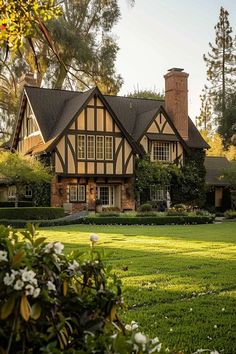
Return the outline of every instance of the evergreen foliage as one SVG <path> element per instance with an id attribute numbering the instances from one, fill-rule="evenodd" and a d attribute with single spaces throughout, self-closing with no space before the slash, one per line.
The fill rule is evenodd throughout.
<path id="1" fill-rule="evenodd" d="M 216 35 L 215 40 L 215 44 L 209 43 L 210 51 L 203 57 L 207 67 L 207 80 L 210 85 L 205 87 L 205 93 L 203 96 L 203 101 L 207 103 L 203 104 L 202 105 L 201 113 L 199 119 L 204 128 L 207 128 L 207 122 L 211 122 L 211 126 L 216 127 L 223 140 L 225 146 L 229 145 L 232 134 L 232 126 L 236 123 L 236 118 L 233 113 L 232 96 L 234 97 L 236 90 L 235 82 L 236 72 L 236 52 L 235 41 L 233 37 L 233 31 L 228 19 L 230 14 L 221 6 L 219 20 L 215 27 L 215 31 Z M 210 115 L 209 105 L 212 109 L 213 115 Z M 206 104 L 208 108 L 206 109 Z"/>

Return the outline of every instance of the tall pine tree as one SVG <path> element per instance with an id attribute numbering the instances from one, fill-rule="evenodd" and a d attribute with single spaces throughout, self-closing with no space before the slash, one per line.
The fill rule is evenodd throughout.
<path id="1" fill-rule="evenodd" d="M 209 85 L 207 88 L 208 94 L 214 113 L 214 121 L 213 123 L 222 137 L 226 147 L 230 141 L 229 131 L 232 126 L 232 120 L 226 112 L 229 108 L 232 101 L 230 98 L 232 94 L 236 91 L 235 85 L 236 67 L 236 60 L 235 41 L 233 38 L 233 32 L 229 22 L 229 15 L 228 11 L 221 7 L 220 12 L 219 21 L 214 28 L 216 33 L 215 44 L 209 43 L 210 51 L 203 57 L 207 67 L 207 78 Z"/>

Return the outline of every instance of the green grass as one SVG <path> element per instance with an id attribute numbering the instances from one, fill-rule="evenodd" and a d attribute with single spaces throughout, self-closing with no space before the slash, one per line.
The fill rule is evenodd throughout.
<path id="1" fill-rule="evenodd" d="M 89 247 L 89 235 L 96 232 L 100 238 L 98 248 L 105 249 L 109 262 L 122 279 L 125 301 L 129 309 L 120 315 L 126 321 L 137 320 L 142 331 L 152 336 L 158 336 L 165 347 L 176 353 L 181 350 L 185 353 L 190 353 L 202 348 L 221 351 L 225 354 L 231 354 L 236 353 L 236 222 L 227 222 L 222 224 L 185 226 L 93 226 L 85 225 L 58 227 L 40 230 L 42 235 L 47 236 L 48 241 L 58 240 L 65 243 L 68 251 L 74 249 L 84 249 Z M 122 270 L 128 266 L 128 270 Z"/>

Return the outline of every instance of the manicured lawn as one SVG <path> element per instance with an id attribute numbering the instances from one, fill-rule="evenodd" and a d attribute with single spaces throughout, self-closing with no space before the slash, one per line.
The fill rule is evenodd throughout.
<path id="1" fill-rule="evenodd" d="M 60 241 L 66 244 L 67 250 L 78 249 L 84 250 L 90 245 L 88 236 L 92 233 L 97 233 L 100 239 L 98 247 L 105 249 L 107 256 L 107 262 L 111 263 L 115 271 L 122 278 L 124 294 L 124 298 L 130 310 L 121 314 L 123 319 L 127 322 L 133 320 L 138 321 L 140 328 L 151 336 L 159 336 L 164 346 L 177 353 L 181 350 L 185 353 L 190 353 L 202 348 L 214 349 L 225 354 L 231 354 L 236 353 L 236 222 L 228 222 L 223 224 L 207 225 L 181 226 L 95 226 L 84 225 L 59 227 L 41 230 L 41 234 L 48 237 L 48 241 Z"/>

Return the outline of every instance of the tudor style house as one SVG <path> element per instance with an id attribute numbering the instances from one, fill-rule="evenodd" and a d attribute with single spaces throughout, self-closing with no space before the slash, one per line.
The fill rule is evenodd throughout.
<path id="1" fill-rule="evenodd" d="M 72 91 L 48 89 L 30 86 L 25 86 L 23 92 L 18 119 L 12 141 L 12 149 L 16 152 L 38 156 L 45 155 L 49 157 L 54 177 L 51 186 L 51 206 L 63 206 L 69 211 L 73 211 L 85 209 L 94 210 L 97 198 L 104 207 L 115 207 L 123 211 L 135 209 L 135 201 L 133 193 L 135 158 L 145 153 L 149 153 L 152 161 L 172 162 L 176 161 L 180 164 L 184 163 L 185 156 L 193 149 L 205 149 L 209 147 L 203 139 L 188 115 L 188 91 L 187 84 L 188 74 L 179 69 L 173 68 L 165 76 L 165 101 L 161 100 L 143 99 L 104 95 L 96 88 L 81 93 Z M 152 200 L 165 199 L 164 191 L 153 188 L 151 195 Z"/>

